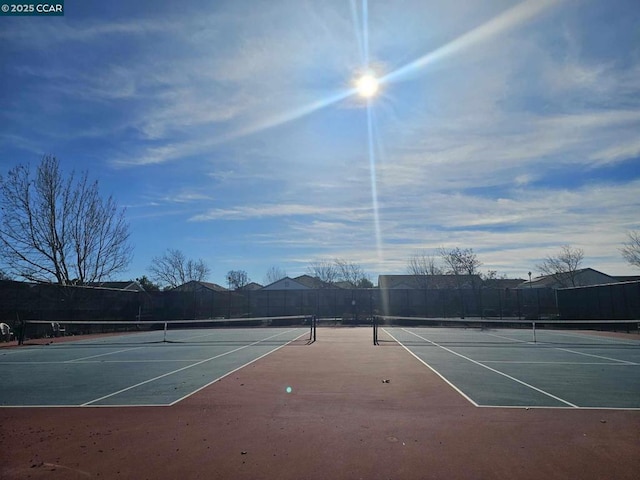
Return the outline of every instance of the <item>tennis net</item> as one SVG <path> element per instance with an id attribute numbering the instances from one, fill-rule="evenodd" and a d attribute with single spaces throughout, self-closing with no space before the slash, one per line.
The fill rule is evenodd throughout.
<path id="1" fill-rule="evenodd" d="M 528 320 L 515 318 L 509 319 L 461 319 L 385 316 L 376 316 L 373 320 L 373 344 L 378 345 L 382 342 L 395 341 L 388 335 L 381 339 L 379 331 L 382 327 L 387 333 L 404 332 L 411 341 L 442 344 L 502 344 L 525 343 L 556 343 L 571 344 L 597 343 L 601 341 L 612 341 L 617 337 L 623 341 L 628 340 L 632 346 L 640 346 L 640 320 L 560 320 L 546 319 Z"/>
<path id="2" fill-rule="evenodd" d="M 119 344 L 172 343 L 227 343 L 231 344 L 262 343 L 278 343 L 294 341 L 310 343 L 316 340 L 316 322 L 314 316 L 283 316 L 275 317 L 158 321 L 50 321 L 28 320 L 22 323 L 22 343 L 49 343 L 53 341 L 76 341 L 84 343 Z"/>

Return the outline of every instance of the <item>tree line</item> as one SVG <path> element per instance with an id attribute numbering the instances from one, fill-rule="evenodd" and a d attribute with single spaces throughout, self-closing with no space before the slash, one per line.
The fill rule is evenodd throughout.
<path id="1" fill-rule="evenodd" d="M 144 276 L 137 279 L 146 290 L 158 290 L 162 288 L 174 288 L 190 281 L 206 281 L 211 270 L 202 259 L 195 260 L 186 258 L 182 251 L 174 249 L 168 249 L 163 255 L 153 258 L 149 270 L 151 279 Z M 343 259 L 336 259 L 332 261 L 321 260 L 312 262 L 307 269 L 307 274 L 318 279 L 325 284 L 345 283 L 352 288 L 372 288 L 373 284 L 369 276 L 360 265 Z M 252 281 L 245 270 L 229 270 L 225 276 L 229 290 L 239 290 L 248 286 Z M 264 279 L 264 284 L 274 283 L 288 276 L 285 270 L 277 266 L 273 266 L 268 269 Z"/>
<path id="2" fill-rule="evenodd" d="M 129 225 L 125 218 L 125 209 L 118 206 L 114 198 L 100 195 L 98 180 L 89 180 L 88 172 L 63 174 L 57 157 L 45 155 L 34 172 L 28 163 L 19 165 L 0 178 L 0 253 L 2 257 L 0 279 L 18 278 L 37 283 L 56 283 L 62 285 L 80 285 L 105 281 L 126 270 L 133 257 Z M 408 260 L 407 273 L 427 281 L 429 276 L 443 274 L 460 275 L 479 275 L 486 279 L 500 278 L 496 271 L 480 272 L 481 262 L 471 248 L 442 248 L 433 253 L 424 250 L 414 253 Z M 146 275 L 138 279 L 147 289 L 171 288 L 192 280 L 205 281 L 212 271 L 203 259 L 188 259 L 181 250 L 169 248 L 161 255 L 153 258 L 148 270 L 150 279 Z M 354 288 L 369 288 L 374 285 L 362 266 L 347 260 L 338 258 L 331 260 L 314 260 L 307 269 L 307 274 L 329 284 L 343 283 Z M 545 257 L 536 267 L 541 274 L 554 276 L 562 284 L 573 283 L 584 259 L 584 250 L 565 244 L 557 254 Z M 630 265 L 640 268 L 640 231 L 630 231 L 619 252 Z M 230 289 L 242 289 L 251 282 L 245 270 L 231 270 L 225 276 Z M 268 285 L 288 276 L 283 269 L 273 265 L 267 272 L 264 280 Z"/>

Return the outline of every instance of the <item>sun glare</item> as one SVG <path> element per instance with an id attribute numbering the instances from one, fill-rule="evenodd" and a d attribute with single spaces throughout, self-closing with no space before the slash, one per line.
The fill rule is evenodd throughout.
<path id="1" fill-rule="evenodd" d="M 365 74 L 359 78 L 356 82 L 356 88 L 360 96 L 367 98 L 371 98 L 378 92 L 379 88 L 379 83 L 375 76 L 369 74 Z"/>

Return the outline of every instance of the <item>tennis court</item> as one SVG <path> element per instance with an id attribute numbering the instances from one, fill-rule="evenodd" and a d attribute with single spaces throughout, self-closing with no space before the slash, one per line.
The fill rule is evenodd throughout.
<path id="1" fill-rule="evenodd" d="M 150 330 L 138 331 L 144 324 L 127 322 L 112 322 L 105 324 L 90 322 L 68 322 L 66 328 L 72 331 L 89 330 L 90 334 L 59 338 L 39 338 L 28 340 L 22 348 L 1 351 L 0 358 L 4 387 L 0 394 L 0 406 L 153 406 L 172 405 L 225 376 L 287 345 L 306 345 L 312 341 L 312 326 L 271 326 L 266 326 L 262 319 L 202 322 L 178 322 L 149 325 Z M 278 319 L 283 323 L 299 324 L 307 322 L 307 317 L 289 317 Z M 254 324 L 251 328 L 234 325 Z"/>
<path id="2" fill-rule="evenodd" d="M 464 327 L 386 327 L 381 329 L 387 337 L 377 343 L 387 346 L 396 342 L 455 389 L 475 406 L 496 407 L 619 408 L 640 409 L 640 337 L 636 335 L 611 336 L 608 332 L 588 332 L 576 330 L 548 329 L 504 328 L 498 323 L 466 322 Z"/>
<path id="3" fill-rule="evenodd" d="M 94 334 L 54 339 L 34 340 L 21 348 L 3 351 L 0 355 L 5 387 L 0 394 L 0 406 L 170 406 L 243 367 L 288 345 L 307 346 L 315 339 L 315 324 L 303 326 L 298 324 L 313 322 L 305 316 L 289 318 L 192 322 L 184 321 L 154 325 L 155 329 L 142 331 L 109 331 L 95 334 L 96 328 L 105 330 L 102 324 L 77 322 L 67 325 L 72 331 L 90 327 Z M 399 345 L 475 406 L 494 407 L 596 408 L 640 409 L 640 339 L 639 335 L 613 336 L 608 332 L 587 332 L 580 330 L 544 329 L 510 328 L 505 322 L 475 321 L 458 322 L 448 319 L 444 326 L 374 326 L 375 343 L 384 347 Z M 416 324 L 420 319 L 395 319 L 396 323 Z M 131 327 L 129 322 L 112 324 L 108 328 Z M 422 319 L 430 324 L 438 324 L 438 320 Z M 281 323 L 293 324 L 289 326 L 277 326 Z"/>

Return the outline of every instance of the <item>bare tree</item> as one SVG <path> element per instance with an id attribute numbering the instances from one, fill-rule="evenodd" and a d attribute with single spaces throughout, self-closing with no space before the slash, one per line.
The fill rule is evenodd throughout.
<path id="1" fill-rule="evenodd" d="M 640 268 L 640 231 L 630 231 L 627 235 L 627 241 L 621 250 L 621 252 L 626 261 L 632 265 Z"/>
<path id="2" fill-rule="evenodd" d="M 359 265 L 353 262 L 348 261 L 344 259 L 335 259 L 334 264 L 337 270 L 337 280 L 346 282 L 356 288 L 370 288 L 371 282 L 363 268 Z"/>
<path id="3" fill-rule="evenodd" d="M 335 283 L 339 277 L 339 271 L 335 264 L 335 263 L 323 260 L 319 261 L 315 261 L 308 267 L 307 271 L 309 275 L 316 277 L 322 281 L 329 284 Z"/>
<path id="4" fill-rule="evenodd" d="M 574 248 L 569 245 L 565 245 L 561 247 L 561 252 L 554 256 L 547 256 L 541 264 L 537 265 L 537 268 L 542 274 L 551 276 L 563 287 L 571 287 L 576 286 L 576 275 L 584 258 L 584 251 L 579 248 Z"/>
<path id="5" fill-rule="evenodd" d="M 482 264 L 471 248 L 462 250 L 457 247 L 452 250 L 440 249 L 440 254 L 448 270 L 448 274 L 454 275 L 460 293 L 461 311 L 461 316 L 464 318 L 467 307 L 465 304 L 464 296 L 462 290 L 466 280 L 470 285 L 473 291 L 476 301 L 477 308 L 482 311 L 480 289 L 481 281 L 478 277 L 479 273 L 479 268 Z"/>
<path id="6" fill-rule="evenodd" d="M 104 280 L 125 269 L 131 261 L 132 249 L 129 243 L 129 227 L 125 220 L 125 209 L 119 209 L 111 195 L 105 199 L 100 196 L 97 181 L 90 182 L 86 172 L 76 176 L 75 171 L 65 177 L 61 171 L 58 160 L 52 156 L 44 156 L 34 176 L 28 165 L 20 165 L 9 171 L 6 177 L 0 177 L 0 206 L 2 213 L 0 224 L 0 251 L 10 273 L 30 281 L 45 283 L 55 282 L 61 285 L 82 284 Z"/>
<path id="7" fill-rule="evenodd" d="M 160 291 L 160 286 L 154 283 L 149 279 L 145 276 L 143 275 L 142 277 L 138 278 L 136 278 L 136 280 L 146 292 L 156 291 Z"/>
<path id="8" fill-rule="evenodd" d="M 373 282 L 371 281 L 369 276 L 368 275 L 365 277 L 363 277 L 359 279 L 355 286 L 362 289 L 373 288 L 374 286 Z"/>
<path id="9" fill-rule="evenodd" d="M 440 249 L 440 254 L 447 269 L 448 274 L 459 276 L 466 275 L 479 275 L 479 267 L 483 264 L 481 262 L 471 248 L 462 250 L 457 247 L 452 250 Z"/>
<path id="10" fill-rule="evenodd" d="M 202 259 L 194 260 L 186 258 L 182 251 L 175 249 L 168 249 L 162 256 L 153 258 L 152 263 L 148 269 L 153 280 L 163 285 L 174 288 L 190 281 L 205 281 L 211 271 Z"/>
<path id="11" fill-rule="evenodd" d="M 435 256 L 423 250 L 414 253 L 409 259 L 407 266 L 407 272 L 415 277 L 416 282 L 420 288 L 427 289 L 429 284 L 429 276 L 440 275 L 444 273 L 442 268 L 438 264 L 438 262 Z"/>
<path id="12" fill-rule="evenodd" d="M 486 274 L 480 273 L 481 278 L 484 282 L 485 286 L 493 286 L 497 285 L 499 280 L 503 280 L 507 279 L 507 274 L 500 274 L 495 270 L 488 270 Z"/>
<path id="13" fill-rule="evenodd" d="M 226 278 L 230 288 L 236 289 L 237 290 L 242 288 L 246 286 L 250 281 L 247 272 L 242 270 L 232 270 L 227 273 Z"/>
<path id="14" fill-rule="evenodd" d="M 265 276 L 265 284 L 269 285 L 277 281 L 287 277 L 287 272 L 275 266 L 270 267 Z"/>

